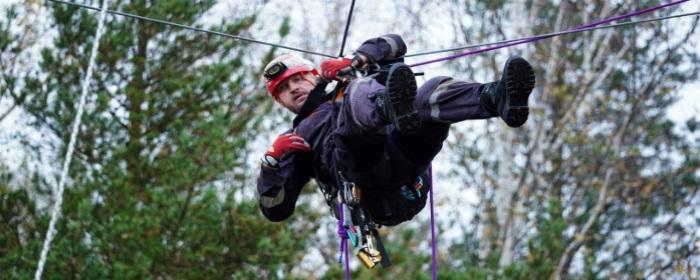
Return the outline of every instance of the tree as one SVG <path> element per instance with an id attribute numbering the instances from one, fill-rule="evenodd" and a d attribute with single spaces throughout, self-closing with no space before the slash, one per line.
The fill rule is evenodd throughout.
<path id="1" fill-rule="evenodd" d="M 3 17 L 0 21 L 0 65 L 2 65 L 2 69 L 0 69 L 0 103 L 0 122 L 4 120 L 14 109 L 24 101 L 26 95 L 20 92 L 18 85 L 23 77 L 22 72 L 26 73 L 27 61 L 26 49 L 37 42 L 37 28 L 28 23 L 36 13 L 36 8 L 34 3 L 29 2 L 22 5 L 16 4 L 8 5 L 3 11 Z M 25 11 L 20 15 L 19 9 Z"/>
<path id="2" fill-rule="evenodd" d="M 90 97 L 80 132 L 57 235 L 49 255 L 44 276 L 55 278 L 70 275 L 89 278 L 164 278 L 278 277 L 278 272 L 290 270 L 305 244 L 305 238 L 300 238 L 292 224 L 273 224 L 264 222 L 255 203 L 239 194 L 246 180 L 244 167 L 247 145 L 262 117 L 255 112 L 270 104 L 251 81 L 257 81 L 257 72 L 245 67 L 245 53 L 252 47 L 241 42 L 120 17 L 109 16 L 89 91 Z M 76 103 L 96 28 L 97 13 L 74 7 L 56 4 L 49 6 L 52 22 L 57 34 L 53 44 L 42 50 L 40 61 L 41 74 L 27 78 L 20 92 L 27 96 L 21 108 L 33 117 L 33 126 L 49 130 L 60 139 L 58 154 L 64 155 L 76 109 Z M 8 223 L 12 230 L 0 232 L 1 240 L 8 240 L 7 253 L 0 257 L 2 263 L 13 263 L 2 273 L 13 278 L 28 278 L 32 275 L 50 215 L 34 204 L 51 197 L 30 198 L 21 192 L 3 193 L 3 224 L 20 219 L 28 213 L 16 209 L 28 209 L 36 223 Z M 118 1 L 111 9 L 195 26 L 216 1 L 182 1 L 126 2 Z M 257 18 L 253 15 L 238 15 L 229 21 L 216 25 L 214 30 L 234 34 L 245 34 Z"/>
<path id="3" fill-rule="evenodd" d="M 530 119 L 524 128 L 513 130 L 491 123 L 483 133 L 471 127 L 453 131 L 457 142 L 451 146 L 458 151 L 467 183 L 477 187 L 480 195 L 478 240 L 482 267 L 504 276 L 519 278 L 617 278 L 625 276 L 667 278 L 675 274 L 692 277 L 697 271 L 687 269 L 698 264 L 697 234 L 692 234 L 700 225 L 681 222 L 681 217 L 694 219 L 693 204 L 697 203 L 699 146 L 697 141 L 696 120 L 690 120 L 684 128 L 668 120 L 665 112 L 678 97 L 676 93 L 681 84 L 698 78 L 697 54 L 689 40 L 696 31 L 696 20 L 686 28 L 672 28 L 671 21 L 555 38 L 509 51 L 525 53 L 536 66 L 537 82 Z M 471 26 L 457 20 L 465 40 L 476 37 L 488 41 L 565 29 L 598 19 L 659 4 L 654 1 L 599 1 L 583 3 L 546 1 L 497 3 L 478 3 L 468 0 L 464 10 L 476 19 Z M 497 73 L 500 63 L 482 57 L 458 67 L 473 67 L 486 61 Z M 500 29 L 505 18 L 517 24 Z M 466 149 L 462 144 L 467 138 L 474 144 Z M 660 14 L 670 14 L 672 8 Z"/>
<path id="4" fill-rule="evenodd" d="M 36 173 L 27 168 L 27 162 L 9 162 L 12 158 L 13 146 L 9 144 L 17 138 L 6 131 L 10 125 L 3 124 L 0 136 L 0 143 L 2 147 L 0 151 L 0 224 L 0 265 L 4 272 L 26 261 L 26 254 L 37 248 L 24 247 L 20 249 L 15 245 L 27 241 L 27 237 L 19 228 L 34 227 L 36 222 L 36 206 L 31 196 L 38 193 L 47 193 L 44 183 Z M 0 11 L 3 15 L 0 19 L 0 71 L 0 123 L 9 120 L 8 116 L 17 110 L 26 97 L 25 93 L 20 92 L 20 85 L 26 74 L 28 68 L 26 50 L 35 43 L 36 27 L 27 23 L 33 17 L 34 3 L 29 2 L 21 4 L 17 3 L 6 6 Z M 4 273 L 5 278 L 13 275 Z M 18 166 L 13 169 L 10 164 Z"/>

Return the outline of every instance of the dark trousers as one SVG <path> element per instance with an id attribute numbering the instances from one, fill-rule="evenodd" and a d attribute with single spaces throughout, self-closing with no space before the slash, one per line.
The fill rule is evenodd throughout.
<path id="1" fill-rule="evenodd" d="M 385 120 L 381 118 L 374 103 L 375 96 L 384 92 L 384 87 L 373 79 L 364 78 L 351 82 L 346 91 L 346 96 L 339 115 L 334 135 L 337 149 L 336 160 L 352 181 L 373 185 L 401 185 L 410 182 L 425 171 L 439 151 L 448 135 L 450 124 L 462 121 L 495 117 L 484 109 L 480 103 L 480 89 L 483 84 L 466 82 L 447 77 L 436 77 L 429 80 L 418 89 L 414 105 L 422 121 L 422 125 L 415 135 L 406 135 L 399 133 Z"/>

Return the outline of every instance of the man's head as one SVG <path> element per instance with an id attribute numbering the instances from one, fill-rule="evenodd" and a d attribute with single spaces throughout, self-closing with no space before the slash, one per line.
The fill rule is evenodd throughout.
<path id="1" fill-rule="evenodd" d="M 263 79 L 266 83 L 268 93 L 275 98 L 278 103 L 295 113 L 299 113 L 308 95 L 316 85 L 316 78 L 318 73 L 311 62 L 305 59 L 289 54 L 284 54 L 274 59 L 265 66 L 263 74 Z"/>

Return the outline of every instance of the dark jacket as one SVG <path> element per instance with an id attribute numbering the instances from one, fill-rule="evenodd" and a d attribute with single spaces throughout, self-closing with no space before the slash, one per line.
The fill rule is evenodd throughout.
<path id="1" fill-rule="evenodd" d="M 271 221 L 282 221 L 292 215 L 299 195 L 304 185 L 312 178 L 324 185 L 335 185 L 334 169 L 339 164 L 333 159 L 337 158 L 338 140 L 333 138 L 331 118 L 337 117 L 331 100 L 320 104 L 309 114 L 300 114 L 295 121 L 295 131 L 310 144 L 312 151 L 304 153 L 291 153 L 280 159 L 279 167 L 273 168 L 262 166 L 257 183 L 259 202 L 262 213 Z M 387 225 L 394 225 L 413 217 L 425 205 L 425 195 L 429 187 L 423 188 L 416 192 L 406 193 L 407 189 L 401 186 L 413 183 L 415 175 L 410 175 L 409 180 L 397 181 L 388 181 L 371 175 L 373 170 L 368 170 L 367 178 L 362 184 L 365 198 L 375 222 Z M 367 56 L 375 62 L 384 62 L 399 59 L 406 53 L 406 46 L 399 35 L 390 34 L 365 41 L 356 51 Z M 386 166 L 391 165 L 395 172 L 403 174 L 416 174 L 416 168 L 409 164 L 393 164 L 387 161 L 380 164 Z M 390 143 L 378 155 L 392 154 L 393 161 L 402 163 L 409 162 L 394 150 Z M 417 198 L 419 208 L 414 211 L 393 208 L 399 207 L 406 208 L 405 196 Z M 368 155 L 375 154 L 378 151 L 367 151 Z M 427 182 L 427 178 L 424 173 L 422 181 Z M 399 198 L 395 197 L 403 192 L 403 196 Z"/>

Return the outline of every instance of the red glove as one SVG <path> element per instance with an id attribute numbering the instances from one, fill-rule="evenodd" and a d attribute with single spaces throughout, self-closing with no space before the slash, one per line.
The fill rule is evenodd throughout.
<path id="1" fill-rule="evenodd" d="M 266 152 L 262 160 L 263 163 L 271 167 L 277 167 L 280 158 L 286 154 L 295 151 L 309 152 L 311 149 L 310 145 L 301 137 L 294 132 L 280 135 L 274 142 L 270 148 Z"/>
<path id="2" fill-rule="evenodd" d="M 341 79 L 337 76 L 339 71 L 340 71 L 351 66 L 353 60 L 346 58 L 339 58 L 335 59 L 331 59 L 323 61 L 320 66 L 321 70 L 322 77 L 328 80 L 333 80 L 340 81 Z"/>

